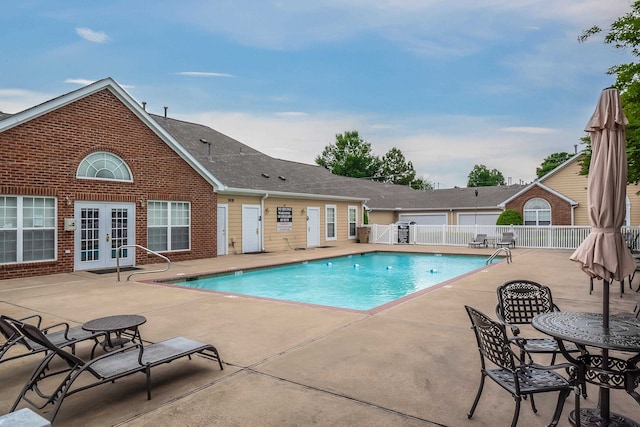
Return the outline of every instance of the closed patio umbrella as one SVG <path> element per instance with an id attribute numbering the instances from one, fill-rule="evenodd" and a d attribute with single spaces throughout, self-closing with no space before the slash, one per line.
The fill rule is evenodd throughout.
<path id="1" fill-rule="evenodd" d="M 591 277 L 603 279 L 603 320 L 608 328 L 609 304 L 609 284 L 614 280 L 618 281 L 623 280 L 635 271 L 636 264 L 627 246 L 621 233 L 626 211 L 627 164 L 625 127 L 628 121 L 622 109 L 619 92 L 614 88 L 606 88 L 602 93 L 595 110 L 585 129 L 590 134 L 592 153 L 588 178 L 588 213 L 592 231 L 571 256 L 570 259 L 581 264 L 582 269 Z"/>
<path id="2" fill-rule="evenodd" d="M 621 106 L 619 91 L 614 88 L 606 88 L 602 93 L 595 110 L 584 131 L 590 132 L 592 152 L 588 180 L 588 211 L 591 228 L 591 232 L 571 256 L 571 260 L 578 262 L 589 276 L 603 279 L 603 295 L 602 326 L 605 330 L 609 330 L 609 285 L 613 280 L 620 281 L 635 271 L 635 262 L 620 231 L 625 219 L 627 176 L 626 137 L 625 127 L 628 123 Z M 602 423 L 596 425 L 609 425 L 612 416 L 620 417 L 610 412 L 609 388 L 600 387 L 600 405 L 599 418 Z M 608 350 L 602 349 L 602 367 L 607 370 L 609 366 Z M 623 423 L 611 425 L 628 425 Z"/>

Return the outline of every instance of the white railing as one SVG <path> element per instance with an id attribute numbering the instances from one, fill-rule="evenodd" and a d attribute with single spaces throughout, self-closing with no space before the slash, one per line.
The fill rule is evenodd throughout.
<path id="1" fill-rule="evenodd" d="M 395 224 L 386 225 L 372 224 L 369 243 L 386 244 L 406 244 L 467 246 L 477 234 L 486 234 L 490 244 L 500 241 L 503 232 L 513 232 L 516 239 L 516 247 L 527 248 L 576 249 L 590 232 L 591 226 L 518 226 L 474 225 L 463 226 L 441 225 L 408 225 L 408 237 L 405 229 Z M 640 234 L 640 227 L 625 227 L 621 231 L 636 236 Z M 640 246 L 640 239 L 632 240 L 636 245 Z"/>

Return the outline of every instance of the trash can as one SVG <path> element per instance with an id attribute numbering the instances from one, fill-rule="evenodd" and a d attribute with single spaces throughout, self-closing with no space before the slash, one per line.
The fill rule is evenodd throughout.
<path id="1" fill-rule="evenodd" d="M 360 243 L 368 243 L 371 230 L 369 227 L 358 227 L 357 230 L 357 242 Z"/>

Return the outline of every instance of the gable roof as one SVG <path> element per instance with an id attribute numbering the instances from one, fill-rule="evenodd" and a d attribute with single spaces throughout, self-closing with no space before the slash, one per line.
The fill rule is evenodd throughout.
<path id="1" fill-rule="evenodd" d="M 197 162 L 184 148 L 150 117 L 138 103 L 111 78 L 105 78 L 76 90 L 57 97 L 15 114 L 10 115 L 2 113 L 4 117 L 0 117 L 0 132 L 13 128 L 83 98 L 103 90 L 108 90 L 113 94 L 158 136 L 198 173 L 210 183 L 215 189 L 221 186 L 220 182 Z"/>
<path id="2" fill-rule="evenodd" d="M 582 154 L 582 152 L 576 154 L 571 158 L 564 162 L 542 177 L 534 181 L 501 203 L 500 206 L 503 207 L 508 203 L 528 191 L 535 186 L 539 187 L 550 193 L 551 193 L 564 200 L 574 206 L 578 205 L 578 202 L 544 185 L 543 182 L 563 170 L 563 169 L 576 162 Z"/>

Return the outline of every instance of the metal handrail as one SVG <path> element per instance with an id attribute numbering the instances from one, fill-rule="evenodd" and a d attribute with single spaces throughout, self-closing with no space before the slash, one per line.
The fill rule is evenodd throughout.
<path id="1" fill-rule="evenodd" d="M 126 280 L 127 282 L 133 275 L 140 274 L 162 272 L 169 270 L 171 262 L 167 257 L 161 254 L 151 250 L 147 248 L 137 244 L 132 244 L 128 245 L 123 245 L 117 248 L 116 257 L 117 282 L 120 282 L 120 256 L 122 248 L 130 247 L 134 247 L 139 248 L 145 250 L 149 254 L 153 254 L 159 257 L 164 259 L 167 263 L 166 268 L 161 270 L 155 270 L 135 272 L 129 275 Z"/>
<path id="2" fill-rule="evenodd" d="M 507 263 L 509 264 L 512 263 L 512 257 L 510 249 L 506 247 L 501 247 L 497 249 L 496 249 L 486 262 L 486 265 L 489 265 L 494 258 L 503 250 L 506 254 Z"/>

